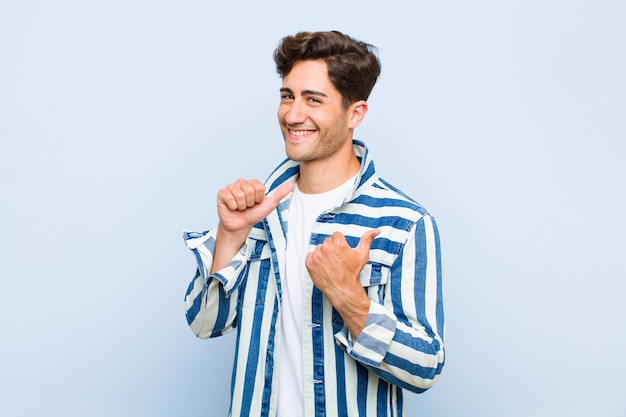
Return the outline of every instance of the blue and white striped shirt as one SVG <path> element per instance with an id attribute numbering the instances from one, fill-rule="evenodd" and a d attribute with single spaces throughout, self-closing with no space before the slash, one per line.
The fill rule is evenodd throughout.
<path id="1" fill-rule="evenodd" d="M 352 195 L 340 206 L 321 215 L 314 224 L 310 242 L 311 250 L 336 231 L 342 232 L 353 248 L 365 231 L 378 227 L 382 232 L 372 243 L 369 261 L 360 273 L 360 281 L 372 302 L 365 327 L 356 340 L 351 337 L 341 317 L 309 279 L 305 284 L 303 323 L 304 416 L 361 417 L 404 416 L 402 389 L 421 393 L 436 382 L 444 365 L 442 281 L 439 238 L 435 221 L 421 206 L 377 176 L 365 144 L 355 140 L 353 146 L 361 167 Z M 284 270 L 290 196 L 286 196 L 269 216 L 254 227 L 240 251 L 226 267 L 210 275 L 216 231 L 183 233 L 186 243 L 196 256 L 198 268 L 185 296 L 186 318 L 193 332 L 200 338 L 216 337 L 237 329 L 237 337 L 231 391 L 230 416 L 275 417 L 280 371 L 280 338 L 281 278 Z M 298 163 L 286 159 L 270 176 L 266 183 L 268 194 L 285 181 L 295 181 L 299 171 Z"/>

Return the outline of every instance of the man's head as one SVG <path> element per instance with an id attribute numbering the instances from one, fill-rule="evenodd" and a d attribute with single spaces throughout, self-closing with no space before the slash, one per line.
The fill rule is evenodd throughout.
<path id="1" fill-rule="evenodd" d="M 354 39 L 337 31 L 330 32 L 301 32 L 293 36 L 284 37 L 274 53 L 274 58 L 278 72 L 283 79 L 289 73 L 297 61 L 318 60 L 325 62 L 328 67 L 328 76 L 333 85 L 342 94 L 343 107 L 347 108 L 351 104 L 360 100 L 367 100 L 380 73 L 380 63 L 377 56 L 375 47 L 366 43 Z"/>

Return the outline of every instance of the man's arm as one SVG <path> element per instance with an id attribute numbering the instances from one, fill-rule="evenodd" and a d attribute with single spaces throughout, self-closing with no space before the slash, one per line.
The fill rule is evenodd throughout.
<path id="1" fill-rule="evenodd" d="M 253 226 L 267 216 L 293 188 L 293 183 L 287 183 L 280 186 L 270 196 L 265 196 L 265 186 L 257 180 L 244 180 L 240 179 L 222 189 L 218 193 L 217 203 L 220 222 L 217 228 L 205 233 L 185 233 L 186 244 L 195 254 L 198 264 L 198 269 L 188 288 L 185 298 L 185 308 L 188 323 L 197 336 L 203 338 L 219 336 L 230 330 L 236 316 L 236 294 L 239 278 L 247 261 L 246 240 Z"/>
<path id="2" fill-rule="evenodd" d="M 366 366 L 374 373 L 385 380 L 412 391 L 421 392 L 431 387 L 438 378 L 444 363 L 442 290 L 439 239 L 435 221 L 427 214 L 417 222 L 396 261 L 391 267 L 389 279 L 384 288 L 382 299 L 374 301 L 368 298 L 368 311 L 362 328 L 364 304 L 358 311 L 359 323 L 355 329 L 351 318 L 340 310 L 343 303 L 350 298 L 360 303 L 365 293 L 363 286 L 350 285 L 351 291 L 338 291 L 331 282 L 331 277 L 320 279 L 328 268 L 323 266 L 333 262 L 332 258 L 341 258 L 338 251 L 331 251 L 331 241 L 325 241 L 322 245 L 327 245 L 325 257 L 322 249 L 312 263 L 306 262 L 312 279 L 342 316 L 348 331 L 336 335 L 338 341 L 354 359 Z M 367 243 L 365 234 L 359 245 Z M 352 257 L 357 257 L 356 253 L 344 252 Z M 337 299 L 337 294 L 344 295 Z"/>

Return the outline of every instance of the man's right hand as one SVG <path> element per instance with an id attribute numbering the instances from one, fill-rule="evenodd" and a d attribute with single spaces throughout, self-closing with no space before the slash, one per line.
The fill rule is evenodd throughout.
<path id="1" fill-rule="evenodd" d="M 218 192 L 217 204 L 218 214 L 220 221 L 220 226 L 224 232 L 233 233 L 244 233 L 247 235 L 252 227 L 268 215 L 278 204 L 294 187 L 294 183 L 291 182 L 283 184 L 275 190 L 273 194 L 269 196 L 265 196 L 265 185 L 259 181 L 254 179 L 250 180 L 238 179 L 237 181 L 228 185 Z"/>
<path id="2" fill-rule="evenodd" d="M 215 253 L 211 273 L 226 266 L 243 244 L 253 226 L 271 213 L 282 199 L 293 190 L 295 182 L 287 182 L 276 188 L 270 196 L 265 196 L 265 186 L 257 180 L 250 180 L 238 179 L 237 181 L 226 186 L 218 192 L 217 205 L 218 214 L 220 221 L 217 232 Z"/>

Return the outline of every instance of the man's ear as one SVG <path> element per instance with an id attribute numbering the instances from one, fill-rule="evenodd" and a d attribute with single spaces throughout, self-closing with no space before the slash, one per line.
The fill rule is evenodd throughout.
<path id="1" fill-rule="evenodd" d="M 349 127 L 352 129 L 356 128 L 361 122 L 365 116 L 368 110 L 368 103 L 364 100 L 360 100 L 350 105 L 349 110 L 350 119 L 349 122 Z"/>

